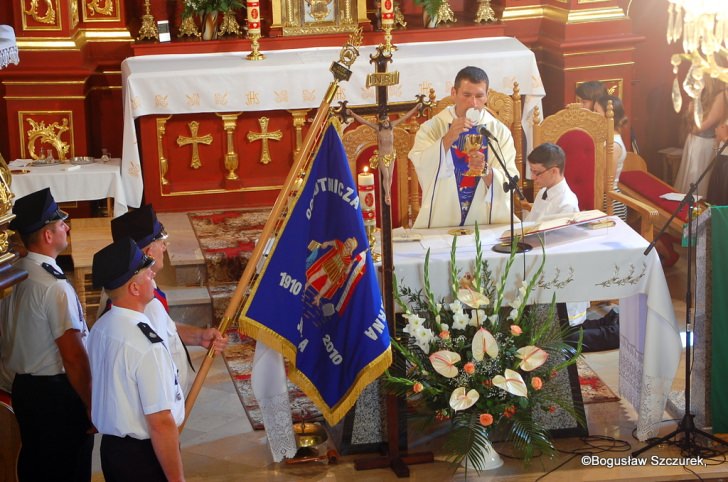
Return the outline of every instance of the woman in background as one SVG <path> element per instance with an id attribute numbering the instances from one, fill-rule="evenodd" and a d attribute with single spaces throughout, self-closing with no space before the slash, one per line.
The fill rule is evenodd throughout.
<path id="1" fill-rule="evenodd" d="M 706 83 L 700 99 L 703 112 L 707 112 L 698 128 L 691 120 L 692 130 L 688 135 L 684 145 L 681 164 L 675 180 L 674 187 L 679 193 L 687 193 L 692 183 L 696 182 L 699 177 L 710 163 L 715 155 L 714 145 L 715 141 L 715 130 L 718 125 L 726 116 L 726 98 L 725 90 L 718 90 L 718 86 L 723 84 L 706 77 Z M 704 197 L 707 193 L 711 175 L 709 172 L 700 183 L 695 194 Z M 693 100 L 687 112 L 692 120 L 695 105 Z"/>

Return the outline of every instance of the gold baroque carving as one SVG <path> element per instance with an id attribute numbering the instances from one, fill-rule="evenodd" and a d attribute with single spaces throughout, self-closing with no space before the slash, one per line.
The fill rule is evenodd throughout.
<path id="1" fill-rule="evenodd" d="M 39 159 L 40 155 L 36 153 L 35 144 L 39 140 L 41 145 L 46 144 L 50 144 L 57 152 L 60 160 L 66 160 L 70 148 L 69 144 L 61 140 L 62 135 L 69 130 L 69 123 L 68 118 L 63 118 L 61 124 L 55 122 L 46 126 L 44 121 L 37 122 L 31 118 L 26 119 L 31 127 L 27 132 L 28 140 L 27 147 L 30 157 L 35 160 Z"/>
<path id="2" fill-rule="evenodd" d="M 97 14 L 104 16 L 111 16 L 113 12 L 114 8 L 114 0 L 90 0 L 86 6 L 91 16 Z M 105 1 L 103 8 L 99 4 L 103 1 Z"/>
<path id="3" fill-rule="evenodd" d="M 606 142 L 607 132 L 604 128 L 605 118 L 599 115 L 595 116 L 593 112 L 582 108 L 580 103 L 568 104 L 565 111 L 558 121 L 549 116 L 542 122 L 541 127 L 544 137 L 551 139 L 558 139 L 565 133 L 573 129 L 573 125 L 578 125 L 591 134 L 596 143 Z"/>
<path id="4" fill-rule="evenodd" d="M 192 146 L 192 157 L 190 167 L 194 169 L 199 169 L 201 166 L 201 162 L 199 154 L 199 144 L 212 145 L 213 139 L 211 134 L 207 134 L 203 136 L 198 136 L 199 124 L 197 121 L 192 121 L 187 124 L 190 130 L 191 136 L 188 137 L 184 136 L 178 136 L 177 143 L 180 147 L 191 144 Z"/>
<path id="5" fill-rule="evenodd" d="M 272 132 L 268 132 L 269 118 L 263 116 L 258 119 L 258 122 L 261 128 L 261 132 L 257 132 L 249 131 L 247 134 L 247 138 L 250 143 L 260 140 L 262 143 L 262 150 L 259 162 L 263 164 L 267 164 L 271 162 L 272 159 L 270 155 L 268 140 L 280 141 L 283 135 L 281 130 L 277 130 Z"/>
<path id="6" fill-rule="evenodd" d="M 23 11 L 27 15 L 31 15 L 34 20 L 41 23 L 52 25 L 56 25 L 56 12 L 52 2 L 52 0 L 44 0 L 46 7 L 45 15 L 41 15 L 39 11 L 39 0 L 31 0 L 30 5 L 28 9 Z"/>

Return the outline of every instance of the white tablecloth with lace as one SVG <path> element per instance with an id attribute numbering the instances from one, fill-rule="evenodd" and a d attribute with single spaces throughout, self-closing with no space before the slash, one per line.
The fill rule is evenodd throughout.
<path id="1" fill-rule="evenodd" d="M 216 112 L 257 111 L 317 108 L 332 78 L 329 69 L 331 63 L 339 58 L 340 47 L 316 47 L 318 48 L 266 51 L 264 61 L 250 62 L 245 60 L 246 52 L 176 55 L 156 55 L 127 58 L 122 64 L 124 118 L 122 176 L 130 179 L 125 184 L 130 205 L 135 208 L 141 200 L 143 189 L 135 121 L 138 117 L 153 114 L 165 115 Z M 456 72 L 466 65 L 480 66 L 488 73 L 491 87 L 501 92 L 511 93 L 514 81 L 518 81 L 523 96 L 523 123 L 525 136 L 530 139 L 532 114 L 545 94 L 534 53 L 515 38 L 502 37 L 398 44 L 390 70 L 400 71 L 400 84 L 389 89 L 389 102 L 413 101 L 415 94 L 427 94 L 432 86 L 440 98 L 449 95 Z M 342 82 L 336 100 L 348 100 L 350 105 L 375 104 L 375 88 L 366 86 L 366 76 L 374 70 L 368 60 L 376 46 L 361 46 L 359 58 L 352 67 L 353 74 L 348 82 Z"/>
<path id="2" fill-rule="evenodd" d="M 546 238 L 546 263 L 532 302 L 549 303 L 554 293 L 558 302 L 620 299 L 620 392 L 637 410 L 639 417 L 636 434 L 641 441 L 656 435 L 682 350 L 678 327 L 675 320 L 671 297 L 658 256 L 654 250 L 646 256 L 642 253 L 649 243 L 616 217 L 616 227 L 591 231 L 578 225 L 549 233 Z M 426 251 L 430 249 L 430 280 L 433 291 L 440 295 L 448 294 L 451 236 L 444 230 L 415 231 L 424 236 L 420 242 L 395 242 L 395 272 L 399 283 L 417 290 L 423 286 L 423 264 Z M 538 245 L 533 250 L 518 258 L 512 267 L 507 284 L 511 297 L 523 279 L 530 279 L 541 263 L 542 251 Z M 506 226 L 492 226 L 481 229 L 481 240 L 490 269 L 496 278 L 503 270 L 507 256 L 493 252 L 491 248 Z M 473 235 L 458 237 L 456 263 L 463 272 L 471 270 L 475 252 Z"/>
<path id="3" fill-rule="evenodd" d="M 11 187 L 16 199 L 49 186 L 56 202 L 84 201 L 113 198 L 113 216 L 118 217 L 128 211 L 125 193 L 120 170 L 120 159 L 116 158 L 105 163 L 97 162 L 84 165 L 74 166 L 72 170 L 67 170 L 71 165 L 62 163 L 56 165 L 35 167 L 28 165 L 31 160 L 15 160 L 9 164 L 10 169 L 30 172 L 13 174 Z"/>
<path id="4" fill-rule="evenodd" d="M 13 28 L 7 25 L 0 25 L 0 70 L 10 64 L 19 64 L 19 57 L 14 30 Z"/>

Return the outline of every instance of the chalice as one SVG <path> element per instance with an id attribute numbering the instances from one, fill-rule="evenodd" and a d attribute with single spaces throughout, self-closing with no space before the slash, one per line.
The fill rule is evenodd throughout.
<path id="1" fill-rule="evenodd" d="M 469 154 L 474 151 L 479 151 L 482 147 L 483 135 L 479 134 L 468 134 L 464 136 L 463 151 Z M 475 177 L 480 177 L 483 173 L 483 169 L 475 169 L 471 168 L 466 172 L 465 171 L 464 176 Z"/>

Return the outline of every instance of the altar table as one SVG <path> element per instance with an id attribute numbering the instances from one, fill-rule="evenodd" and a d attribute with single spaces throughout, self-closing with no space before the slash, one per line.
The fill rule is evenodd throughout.
<path id="1" fill-rule="evenodd" d="M 681 341 L 666 280 L 656 250 L 644 255 L 648 242 L 618 218 L 612 217 L 616 224 L 613 228 L 594 230 L 573 226 L 546 234 L 545 242 L 546 263 L 529 303 L 550 303 L 553 295 L 559 303 L 620 298 L 620 393 L 635 407 L 639 416 L 636 435 L 642 441 L 657 434 L 667 399 L 682 351 Z M 400 285 L 409 287 L 416 291 L 423 288 L 423 265 L 426 252 L 430 248 L 430 281 L 433 292 L 439 297 L 449 295 L 450 248 L 453 237 L 443 230 L 412 230 L 405 233 L 423 236 L 420 241 L 401 241 L 403 232 L 395 233 L 394 254 L 395 274 Z M 506 290 L 506 299 L 512 299 L 521 282 L 530 279 L 539 267 L 543 256 L 540 244 L 529 237 L 535 249 L 515 259 L 509 274 Z M 508 256 L 490 250 L 507 226 L 486 226 L 479 231 L 485 257 L 494 276 L 499 279 Z M 473 235 L 457 237 L 456 266 L 463 272 L 472 271 L 475 252 Z"/>
<path id="2" fill-rule="evenodd" d="M 31 172 L 21 174 L 13 174 L 11 189 L 16 199 L 49 186 L 56 202 L 84 201 L 113 198 L 113 216 L 117 217 L 127 212 L 128 208 L 126 193 L 122 181 L 120 167 L 121 159 L 113 159 L 106 163 L 97 162 L 90 164 L 74 166 L 78 169 L 68 170 L 70 164 L 60 163 L 56 165 L 35 167 L 28 164 L 31 160 L 15 160 L 8 165 L 13 170 L 27 170 Z"/>
<path id="3" fill-rule="evenodd" d="M 140 116 L 220 112 L 258 111 L 317 108 L 332 78 L 329 69 L 331 63 L 339 58 L 340 47 L 319 48 L 266 51 L 264 60 L 253 62 L 245 60 L 246 52 L 182 55 L 157 55 L 127 58 L 122 64 L 122 77 L 124 112 L 122 175 L 125 179 L 126 197 L 131 207 L 139 206 L 144 189 L 134 120 Z M 482 38 L 463 40 L 398 44 L 390 70 L 400 71 L 400 84 L 389 89 L 389 102 L 412 102 L 416 94 L 427 94 L 432 86 L 440 98 L 449 95 L 456 72 L 466 65 L 481 66 L 489 74 L 491 88 L 511 94 L 514 81 L 519 81 L 521 94 L 525 95 L 523 118 L 524 131 L 529 139 L 532 114 L 545 94 L 533 52 L 514 38 Z M 366 88 L 366 76 L 374 70 L 368 59 L 375 51 L 375 46 L 364 46 L 360 49 L 360 58 L 352 65 L 353 74 L 348 82 L 342 82 L 340 94 L 335 100 L 348 100 L 350 106 L 375 104 L 375 88 Z"/>

